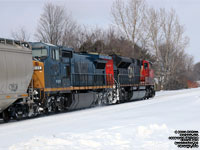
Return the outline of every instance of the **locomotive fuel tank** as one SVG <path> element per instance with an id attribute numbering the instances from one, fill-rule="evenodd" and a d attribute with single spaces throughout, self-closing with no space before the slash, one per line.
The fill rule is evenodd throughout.
<path id="1" fill-rule="evenodd" d="M 8 107 L 18 99 L 21 98 L 26 97 L 28 96 L 27 91 L 28 86 L 31 80 L 32 75 L 33 71 L 32 60 L 32 54 L 31 50 L 21 43 L 17 41 L 2 39 L 0 39 L 0 113 L 1 113 Z"/>

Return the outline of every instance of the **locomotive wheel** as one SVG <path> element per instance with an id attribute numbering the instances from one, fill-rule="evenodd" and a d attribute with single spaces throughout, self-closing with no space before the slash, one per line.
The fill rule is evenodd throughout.
<path id="1" fill-rule="evenodd" d="M 8 110 L 9 109 L 7 109 L 3 111 L 2 115 L 4 122 L 8 122 L 10 120 L 10 116 Z"/>
<path id="2" fill-rule="evenodd" d="M 46 116 L 47 115 L 49 114 L 48 108 L 44 108 L 44 112 Z"/>
<path id="3" fill-rule="evenodd" d="M 102 104 L 103 94 L 101 93 L 99 93 L 96 101 L 95 102 L 94 106 L 102 106 L 103 102 Z"/>
<path id="4" fill-rule="evenodd" d="M 23 119 L 23 115 L 21 114 L 17 114 L 16 112 L 14 119 L 17 119 L 15 120 L 19 121 Z"/>

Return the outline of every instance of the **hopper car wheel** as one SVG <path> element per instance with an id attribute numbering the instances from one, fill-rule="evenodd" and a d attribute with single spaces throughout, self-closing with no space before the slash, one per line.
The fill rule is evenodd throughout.
<path id="1" fill-rule="evenodd" d="M 8 109 L 7 109 L 3 111 L 2 115 L 4 122 L 8 122 L 10 119 L 10 117 Z"/>

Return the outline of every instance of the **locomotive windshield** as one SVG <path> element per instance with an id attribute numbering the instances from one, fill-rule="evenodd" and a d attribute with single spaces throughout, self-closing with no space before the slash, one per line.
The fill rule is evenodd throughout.
<path id="1" fill-rule="evenodd" d="M 47 49 L 45 48 L 34 48 L 32 51 L 32 56 L 35 57 L 47 57 L 48 53 L 47 54 Z"/>

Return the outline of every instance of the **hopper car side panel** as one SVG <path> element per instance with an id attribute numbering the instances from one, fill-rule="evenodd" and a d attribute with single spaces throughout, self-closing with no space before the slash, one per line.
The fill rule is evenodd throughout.
<path id="1" fill-rule="evenodd" d="M 20 98 L 22 98 L 28 96 L 27 93 L 28 86 L 30 82 L 32 75 L 33 71 L 32 62 L 32 55 L 31 50 L 22 46 L 18 45 L 16 45 L 12 43 L 13 44 L 0 44 L 0 68 L 1 72 L 0 77 L 0 113 L 4 110 L 15 101 Z"/>

